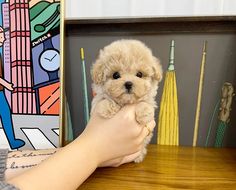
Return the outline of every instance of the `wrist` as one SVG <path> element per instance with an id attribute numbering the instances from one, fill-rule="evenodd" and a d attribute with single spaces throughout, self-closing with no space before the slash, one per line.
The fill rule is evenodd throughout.
<path id="1" fill-rule="evenodd" d="M 98 148 L 95 142 L 91 137 L 86 137 L 88 136 L 81 134 L 83 135 L 81 135 L 71 143 L 72 147 L 74 145 L 77 151 L 78 150 L 76 155 L 79 157 L 81 157 L 80 153 L 81 155 L 82 153 L 87 161 L 88 159 L 89 164 L 96 169 L 102 161 L 101 162 L 100 150 L 98 150 Z"/>

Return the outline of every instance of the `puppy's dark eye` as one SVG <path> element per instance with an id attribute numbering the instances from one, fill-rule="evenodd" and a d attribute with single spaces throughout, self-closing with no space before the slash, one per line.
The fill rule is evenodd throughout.
<path id="1" fill-rule="evenodd" d="M 114 74 L 113 72 L 113 79 L 117 79 L 120 78 L 120 73 L 119 72 L 115 72 Z"/>
<path id="2" fill-rule="evenodd" d="M 142 72 L 137 72 L 136 76 L 140 78 L 144 77 L 143 76 Z"/>

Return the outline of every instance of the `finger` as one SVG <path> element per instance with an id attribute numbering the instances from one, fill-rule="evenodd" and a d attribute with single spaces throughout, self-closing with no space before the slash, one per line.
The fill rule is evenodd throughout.
<path id="1" fill-rule="evenodd" d="M 122 158 L 119 163 L 113 164 L 113 167 L 117 167 L 123 164 L 129 163 L 134 161 L 139 155 L 140 157 L 141 151 L 139 151 L 130 155 L 128 155 Z"/>
<path id="2" fill-rule="evenodd" d="M 134 120 L 135 118 L 135 105 L 133 104 L 129 105 L 127 105 L 121 108 L 121 110 L 119 111 L 117 115 L 118 117 L 121 116 L 123 118 L 128 118 L 126 119 L 130 118 L 128 119 Z"/>
<path id="3" fill-rule="evenodd" d="M 142 129 L 141 135 L 141 139 L 143 139 L 143 140 L 152 133 L 155 127 L 156 123 L 154 120 L 150 122 L 145 125 Z"/>
<path id="4" fill-rule="evenodd" d="M 153 131 L 156 125 L 156 123 L 153 119 L 152 121 L 146 124 L 146 126 L 149 130 L 150 128 L 151 133 Z"/>
<path id="5" fill-rule="evenodd" d="M 124 159 L 123 159 L 121 164 L 129 163 L 134 161 L 141 153 L 141 151 L 139 151 L 137 152 L 132 154 L 124 157 Z"/>

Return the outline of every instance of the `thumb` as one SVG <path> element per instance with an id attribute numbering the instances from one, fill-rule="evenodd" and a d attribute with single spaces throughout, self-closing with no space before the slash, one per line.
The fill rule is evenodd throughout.
<path id="1" fill-rule="evenodd" d="M 121 108 L 121 109 L 117 114 L 118 117 L 122 117 L 125 121 L 126 117 L 128 119 L 135 119 L 135 111 L 136 105 L 132 104 L 131 105 L 127 105 Z"/>

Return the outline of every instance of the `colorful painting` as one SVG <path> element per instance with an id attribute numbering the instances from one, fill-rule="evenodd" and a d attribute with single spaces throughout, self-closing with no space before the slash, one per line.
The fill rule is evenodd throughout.
<path id="1" fill-rule="evenodd" d="M 60 91 L 59 73 L 60 61 L 60 0 L 0 0 L 0 55 L 0 148 L 7 148 L 11 150 L 20 149 L 35 149 L 54 148 L 59 145 L 59 113 Z"/>

